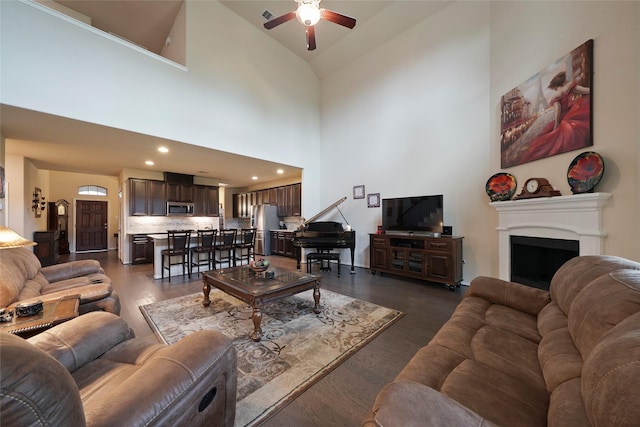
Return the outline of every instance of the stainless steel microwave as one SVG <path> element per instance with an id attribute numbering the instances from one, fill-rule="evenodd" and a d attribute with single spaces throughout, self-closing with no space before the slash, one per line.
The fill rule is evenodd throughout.
<path id="1" fill-rule="evenodd" d="M 169 201 L 167 204 L 167 216 L 194 216 L 194 203 L 188 202 L 173 202 Z"/>

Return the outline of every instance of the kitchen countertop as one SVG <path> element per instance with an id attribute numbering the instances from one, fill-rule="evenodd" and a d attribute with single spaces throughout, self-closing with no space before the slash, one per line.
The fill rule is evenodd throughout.
<path id="1" fill-rule="evenodd" d="M 167 239 L 168 237 L 166 233 L 153 233 L 151 234 L 147 234 L 147 237 L 154 239 Z"/>
<path id="2" fill-rule="evenodd" d="M 151 232 L 144 232 L 126 233 L 131 236 L 138 235 L 145 235 L 152 238 L 166 238 L 167 236 L 167 232 L 155 231 Z M 192 236 L 197 235 L 197 234 L 196 230 L 191 229 L 193 230 L 190 230 L 192 234 Z M 181 231 L 188 231 L 186 230 L 178 230 Z"/>
<path id="3" fill-rule="evenodd" d="M 157 232 L 147 232 L 149 233 L 141 232 L 129 233 L 127 234 L 131 236 L 138 235 L 146 235 L 151 238 L 154 239 L 167 239 L 167 234 L 165 231 L 164 233 L 155 231 Z M 285 230 L 281 229 L 271 229 L 268 231 L 273 232 L 293 233 L 298 230 L 289 229 Z M 192 237 L 196 235 L 197 235 L 196 231 L 191 229 L 192 233 Z"/>

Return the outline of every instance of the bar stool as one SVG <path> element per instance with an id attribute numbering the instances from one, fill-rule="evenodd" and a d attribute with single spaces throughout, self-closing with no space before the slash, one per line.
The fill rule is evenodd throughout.
<path id="1" fill-rule="evenodd" d="M 235 246 L 235 258 L 242 266 L 242 261 L 246 260 L 248 264 L 252 258 L 255 259 L 255 242 L 256 238 L 257 230 L 256 228 L 250 228 L 246 229 L 240 229 L 240 235 L 238 241 Z"/>
<path id="2" fill-rule="evenodd" d="M 237 235 L 237 229 L 224 229 L 219 231 L 215 246 L 215 252 L 219 255 L 214 257 L 214 262 L 217 264 L 222 264 L 226 263 L 229 267 L 235 266 L 235 246 Z"/>
<path id="3" fill-rule="evenodd" d="M 191 248 L 191 253 L 190 255 L 191 259 L 190 266 L 192 271 L 195 266 L 197 266 L 197 273 L 199 277 L 201 265 L 206 265 L 208 270 L 215 269 L 215 243 L 217 235 L 217 230 L 213 229 L 214 230 L 197 230 L 197 238 L 198 244 Z M 206 255 L 206 258 L 203 258 L 202 255 Z"/>
<path id="4" fill-rule="evenodd" d="M 171 265 L 182 265 L 182 274 L 184 277 L 185 271 L 185 265 L 188 273 L 188 277 L 191 278 L 191 272 L 189 266 L 189 255 L 190 237 L 191 231 L 175 230 L 167 230 L 168 240 L 168 248 L 161 251 L 162 259 L 162 271 L 161 276 L 164 280 L 164 271 L 165 269 L 169 270 L 169 283 L 171 279 Z M 180 256 L 180 262 L 172 262 L 172 258 Z M 165 265 L 165 259 L 169 259 L 167 265 Z"/>

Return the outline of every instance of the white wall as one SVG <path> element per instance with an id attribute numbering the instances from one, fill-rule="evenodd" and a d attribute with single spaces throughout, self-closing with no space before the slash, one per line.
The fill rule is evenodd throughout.
<path id="1" fill-rule="evenodd" d="M 323 203 L 328 204 L 342 196 L 349 196 L 340 208 L 357 233 L 357 265 L 369 265 L 369 233 L 374 233 L 381 222 L 381 208 L 367 208 L 366 199 L 352 199 L 352 186 L 365 185 L 365 193 L 380 193 L 382 198 L 439 194 L 444 194 L 445 224 L 453 226 L 454 234 L 464 236 L 464 278 L 468 279 L 479 273 L 488 273 L 485 248 L 497 237 L 490 226 L 485 229 L 477 225 L 492 222 L 492 213 L 483 187 L 491 172 L 488 166 L 490 138 L 489 129 L 489 7 L 486 2 L 457 3 L 412 28 L 324 80 L 322 86 L 322 164 L 332 166 L 323 170 Z"/>
<path id="2" fill-rule="evenodd" d="M 613 198 L 604 212 L 604 227 L 608 235 L 604 245 L 605 253 L 640 260 L 640 229 L 638 204 L 640 199 L 640 176 L 638 172 L 638 160 L 640 153 L 640 134 L 638 125 L 640 118 L 640 1 L 557 1 L 553 2 L 493 2 L 491 9 L 491 98 L 492 150 L 491 159 L 493 168 L 499 169 L 499 108 L 500 96 L 544 67 L 590 39 L 594 39 L 594 73 L 592 93 L 593 99 L 593 146 L 514 167 L 508 170 L 522 183 L 529 177 L 544 176 L 565 195 L 571 194 L 566 175 L 569 164 L 581 151 L 594 150 L 605 158 L 605 173 L 596 191 L 613 193 Z"/>
<path id="3" fill-rule="evenodd" d="M 6 155 L 5 159 L 6 171 L 6 192 L 5 203 L 7 226 L 25 238 L 32 240 L 34 231 L 47 230 L 47 211 L 41 211 L 41 218 L 36 218 L 32 206 L 33 194 L 36 187 L 40 188 L 47 201 L 49 201 L 49 171 L 39 169 L 27 159 L 21 156 L 11 155 Z"/>
<path id="4" fill-rule="evenodd" d="M 305 168 L 305 187 L 318 194 L 318 163 L 310 157 L 319 143 L 319 84 L 308 64 L 215 1 L 187 1 L 187 68 L 170 64 L 166 60 L 142 53 L 96 31 L 41 10 L 40 6 L 10 0 L 1 2 L 2 44 L 0 71 L 2 82 L 1 103 L 174 140 Z M 311 210 L 316 209 L 317 197 L 306 199 Z"/>
<path id="5" fill-rule="evenodd" d="M 374 232 L 381 219 L 380 209 L 366 208 L 366 200 L 352 200 L 352 186 L 364 184 L 367 193 L 380 193 L 382 198 L 443 193 L 445 201 L 445 223 L 452 226 L 455 234 L 464 236 L 464 280 L 468 281 L 480 274 L 497 276 L 497 213 L 490 206 L 484 187 L 488 178 L 500 169 L 499 134 L 499 108 L 500 96 L 587 40 L 594 38 L 594 146 L 588 148 L 602 153 L 606 162 L 605 176 L 596 190 L 613 193 L 613 200 L 605 213 L 605 228 L 609 233 L 605 246 L 606 253 L 640 260 L 639 193 L 639 103 L 640 65 L 639 2 L 457 2 L 323 80 L 321 109 L 322 125 L 323 205 L 346 194 L 349 198 L 340 208 L 358 234 L 357 265 L 368 265 L 368 233 Z M 571 194 L 566 177 L 567 166 L 580 150 L 508 169 L 522 185 L 529 176 L 547 177 L 564 194 Z"/>
<path id="6" fill-rule="evenodd" d="M 6 226 L 6 214 L 7 216 L 5 195 L 4 197 L 0 199 L 0 226 Z M 5 139 L 2 133 L 0 133 L 0 167 L 5 168 Z M 5 185 L 4 189 L 6 192 L 6 186 L 3 181 L 0 185 Z"/>

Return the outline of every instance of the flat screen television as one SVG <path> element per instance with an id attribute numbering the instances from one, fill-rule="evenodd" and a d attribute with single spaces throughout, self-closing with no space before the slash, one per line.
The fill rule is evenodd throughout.
<path id="1" fill-rule="evenodd" d="M 382 199 L 382 227 L 384 231 L 415 232 L 423 232 L 442 233 L 443 229 L 443 195 L 428 195 L 430 196 L 409 197 Z"/>

